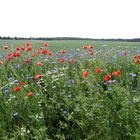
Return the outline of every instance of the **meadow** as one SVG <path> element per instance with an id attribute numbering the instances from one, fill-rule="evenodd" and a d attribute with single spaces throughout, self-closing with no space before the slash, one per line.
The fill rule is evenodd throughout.
<path id="1" fill-rule="evenodd" d="M 29 40 L 25 41 L 15 40 L 0 40 L 0 121 L 0 140 L 139 140 L 140 138 L 140 42 L 99 41 L 79 40 L 44 41 L 35 41 Z"/>

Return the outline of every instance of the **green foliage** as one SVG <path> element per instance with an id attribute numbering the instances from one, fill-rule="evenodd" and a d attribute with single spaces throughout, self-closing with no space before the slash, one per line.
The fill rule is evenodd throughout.
<path id="1" fill-rule="evenodd" d="M 25 63 L 25 59 L 30 58 L 30 53 L 23 52 L 23 56 L 8 62 L 5 57 L 8 53 L 1 49 L 1 54 L 0 62 L 1 60 L 5 63 L 0 66 L 0 139 L 5 140 L 23 140 L 27 139 L 36 140 L 90 140 L 132 140 L 139 139 L 139 127 L 140 121 L 139 117 L 140 113 L 140 75 L 139 71 L 140 69 L 139 64 L 135 64 L 133 61 L 133 56 L 138 48 L 131 48 L 131 46 L 136 46 L 140 44 L 127 43 L 130 47 L 126 47 L 125 42 L 95 42 L 95 54 L 92 56 L 88 56 L 85 50 L 81 50 L 83 43 L 88 45 L 94 43 L 91 41 L 50 41 L 48 49 L 57 53 L 53 56 L 49 56 L 44 62 L 44 55 L 39 55 L 32 59 L 29 64 Z M 75 63 L 71 64 L 67 61 L 64 63 L 59 63 L 59 55 L 56 54 L 62 49 L 66 49 L 75 59 Z M 16 46 L 26 42 L 14 42 L 9 40 L 8 43 L 13 51 Z M 127 49 L 132 52 L 132 53 L 127 56 L 122 56 L 115 51 L 120 51 Z M 21 91 L 17 92 L 12 91 L 14 87 L 19 85 L 21 81 L 25 82 L 25 85 L 21 86 Z M 42 42 L 32 41 L 33 51 L 34 51 L 40 47 Z M 106 74 L 111 74 L 111 80 L 105 83 L 104 78 Z M 111 73 L 118 70 L 121 70 L 121 75 L 117 77 Z M 99 67 L 102 67 L 102 72 L 98 74 L 94 71 Z M 86 77 L 81 76 L 83 71 L 88 71 L 89 75 Z M 36 62 L 43 61 L 43 66 L 36 66 Z M 37 79 L 33 78 L 40 73 L 42 78 Z M 77 51 L 74 56 L 74 52 L 72 52 L 78 48 L 80 48 L 80 52 Z M 28 92 L 33 92 L 32 96 L 27 96 Z M 84 53 L 84 57 L 80 58 L 79 54 Z M 19 68 L 15 68 L 17 64 L 22 66 Z M 7 43 L 1 42 L 1 46 Z M 114 47 L 118 45 L 122 45 L 122 47 Z M 67 58 L 67 54 L 63 55 Z M 117 58 L 113 59 L 115 55 Z M 108 46 L 103 46 L 105 44 Z"/>

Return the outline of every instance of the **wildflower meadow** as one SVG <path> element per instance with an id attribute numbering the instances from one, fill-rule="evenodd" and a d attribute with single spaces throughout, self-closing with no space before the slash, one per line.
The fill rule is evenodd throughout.
<path id="1" fill-rule="evenodd" d="M 0 140 L 131 140 L 140 139 L 140 43 L 107 41 L 87 41 L 82 40 L 49 41 L 38 41 L 0 40 L 0 121 Z"/>

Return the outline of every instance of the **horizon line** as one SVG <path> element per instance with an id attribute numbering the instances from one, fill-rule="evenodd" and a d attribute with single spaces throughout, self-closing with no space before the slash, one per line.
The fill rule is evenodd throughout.
<path id="1" fill-rule="evenodd" d="M 16 36 L 0 36 L 0 39 L 7 38 L 26 38 L 24 39 L 28 38 L 27 39 L 35 38 L 39 38 L 42 39 L 40 38 L 44 39 L 48 39 L 59 38 L 59 39 L 64 38 L 71 38 L 75 39 L 73 38 L 78 39 L 88 39 L 95 40 L 93 39 L 97 40 L 95 39 L 100 40 L 111 40 L 109 39 L 114 40 L 127 40 L 140 39 L 140 37 L 134 38 L 97 38 L 83 37 L 67 37 L 69 36 L 61 37 L 62 36 L 58 37 L 40 37 L 42 36 L 34 37 L 30 37 Z"/>

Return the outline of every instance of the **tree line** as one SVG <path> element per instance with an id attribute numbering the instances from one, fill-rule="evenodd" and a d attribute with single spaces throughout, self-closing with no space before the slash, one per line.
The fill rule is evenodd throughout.
<path id="1" fill-rule="evenodd" d="M 136 42 L 140 42 L 140 38 L 126 39 L 98 39 L 88 38 L 74 37 L 8 37 L 10 36 L 6 37 L 1 37 L 0 35 L 0 39 L 3 40 L 88 40 L 103 41 L 121 41 Z"/>

